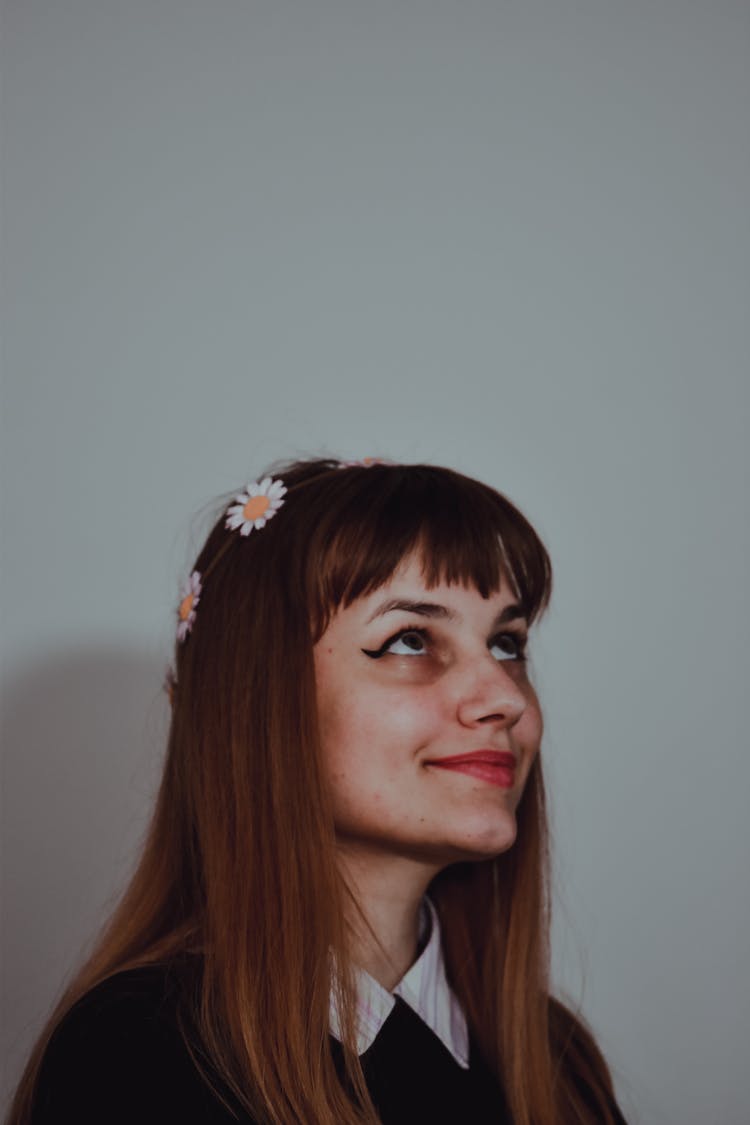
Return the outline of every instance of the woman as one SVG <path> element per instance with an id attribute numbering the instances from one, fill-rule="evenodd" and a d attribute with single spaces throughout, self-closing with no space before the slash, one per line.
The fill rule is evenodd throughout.
<path id="1" fill-rule="evenodd" d="M 526 665 L 527 631 L 548 604 L 552 579 L 547 552 L 529 523 L 505 497 L 478 482 L 445 468 L 317 460 L 283 465 L 225 505 L 200 554 L 179 606 L 168 753 L 156 808 L 139 867 L 90 958 L 67 990 L 36 1047 L 8 1118 L 10 1125 L 102 1122 L 301 1123 L 407 1122 L 622 1123 L 606 1064 L 583 1021 L 549 995 L 546 821 L 540 746 L 543 720 Z"/>

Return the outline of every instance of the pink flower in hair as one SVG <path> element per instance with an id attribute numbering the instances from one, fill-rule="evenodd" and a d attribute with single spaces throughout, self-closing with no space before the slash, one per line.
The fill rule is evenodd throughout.
<path id="1" fill-rule="evenodd" d="M 374 457 L 366 457 L 358 460 L 342 461 L 339 464 L 339 468 L 358 467 L 369 467 L 380 464 L 393 464 L 393 462 L 388 460 Z"/>

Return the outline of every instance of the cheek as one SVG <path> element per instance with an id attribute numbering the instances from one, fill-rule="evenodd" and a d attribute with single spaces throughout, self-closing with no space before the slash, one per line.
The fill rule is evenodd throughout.
<path id="1" fill-rule="evenodd" d="M 322 691 L 320 702 L 320 729 L 324 760 L 331 779 L 355 777 L 364 785 L 367 778 L 384 780 L 400 769 L 409 768 L 418 754 L 440 730 L 441 716 L 427 696 L 417 699 L 412 696 L 404 698 L 403 693 L 388 691 L 373 692 L 365 688 L 328 697 Z"/>
<path id="2" fill-rule="evenodd" d="M 430 729 L 431 721 L 428 709 L 405 705 L 397 699 L 367 700 L 355 698 L 348 701 L 341 700 L 321 717 L 321 730 L 324 743 L 333 751 L 346 748 L 384 752 L 391 748 L 395 753 L 401 749 L 407 749 Z"/>

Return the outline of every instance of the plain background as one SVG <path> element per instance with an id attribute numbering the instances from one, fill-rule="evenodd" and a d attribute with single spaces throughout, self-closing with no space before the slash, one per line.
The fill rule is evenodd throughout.
<path id="1" fill-rule="evenodd" d="M 545 756 L 555 844 L 554 980 L 591 1023 L 609 1060 L 628 1122 L 656 1125 L 740 1125 L 748 1120 L 747 1042 L 750 1038 L 747 664 L 750 7 L 731 0 L 518 0 L 14 0 L 3 13 L 3 242 L 2 597 L 4 789 L 4 1033 L 9 1085 L 59 989 L 126 880 L 147 820 L 168 724 L 161 682 L 170 657 L 178 592 L 220 495 L 239 487 L 278 457 L 324 453 L 444 462 L 493 483 L 522 508 L 545 540 L 556 568 L 554 603 L 531 648 L 546 719 Z"/>

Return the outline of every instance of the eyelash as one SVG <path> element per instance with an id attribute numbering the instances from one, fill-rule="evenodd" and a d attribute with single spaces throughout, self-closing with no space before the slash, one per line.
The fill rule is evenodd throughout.
<path id="1" fill-rule="evenodd" d="M 370 650 L 362 649 L 363 653 L 373 659 L 379 659 L 386 655 L 394 655 L 388 653 L 388 648 L 406 635 L 418 635 L 428 644 L 433 641 L 429 631 L 422 627 L 406 627 L 393 634 L 378 650 Z M 517 647 L 515 662 L 525 662 L 527 658 L 526 648 L 527 642 L 526 635 L 513 631 L 505 631 L 494 635 L 490 640 L 490 646 L 494 645 L 500 638 L 511 637 Z"/>

